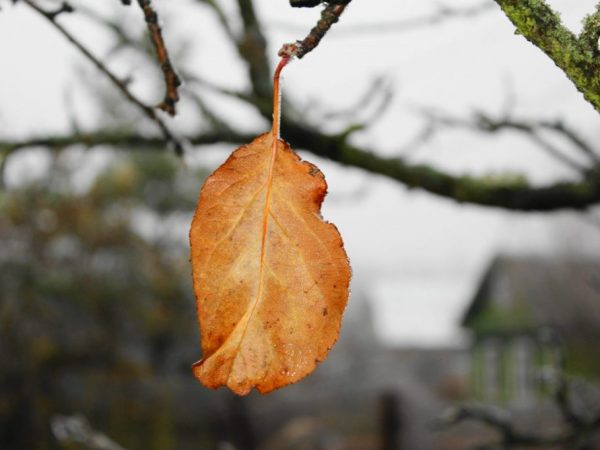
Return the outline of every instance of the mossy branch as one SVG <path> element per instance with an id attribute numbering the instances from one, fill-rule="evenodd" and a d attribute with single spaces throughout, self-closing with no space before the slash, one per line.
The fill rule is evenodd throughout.
<path id="1" fill-rule="evenodd" d="M 533 186 L 522 176 L 485 176 L 454 175 L 429 165 L 412 163 L 400 157 L 383 157 L 368 149 L 358 147 L 350 143 L 345 135 L 328 135 L 304 126 L 283 120 L 282 133 L 294 148 L 304 148 L 319 156 L 353 167 L 358 167 L 371 173 L 385 176 L 401 183 L 410 188 L 418 188 L 437 195 L 461 202 L 520 211 L 551 211 L 563 209 L 585 209 L 600 202 L 600 166 L 594 167 L 577 181 L 569 182 L 559 182 L 545 186 Z"/>
<path id="2" fill-rule="evenodd" d="M 516 33 L 522 35 L 541 50 L 555 62 L 596 110 L 600 113 L 600 62 L 598 46 L 598 39 L 600 35 L 600 4 L 596 7 L 596 12 L 587 17 L 581 35 L 577 36 L 563 25 L 559 15 L 542 0 L 495 0 L 516 28 Z"/>
<path id="3" fill-rule="evenodd" d="M 368 149 L 352 145 L 345 135 L 331 135 L 284 119 L 282 123 L 283 132 L 294 148 L 308 150 L 314 154 L 345 165 L 358 168 L 396 180 L 409 188 L 416 188 L 464 203 L 496 207 L 519 211 L 553 211 L 563 209 L 584 209 L 600 203 L 600 167 L 592 170 L 578 180 L 570 182 L 560 182 L 540 187 L 532 186 L 521 176 L 457 176 L 428 165 L 411 163 L 400 157 L 393 158 L 383 157 Z M 71 145 L 82 144 L 90 146 L 99 145 L 109 145 L 130 150 L 163 150 L 164 140 L 138 135 L 103 133 L 93 134 L 56 136 L 25 141 L 0 141 L 0 151 L 6 156 L 20 149 L 33 146 L 43 146 L 59 150 Z M 189 137 L 190 145 L 202 145 L 223 142 L 241 145 L 252 140 L 253 134 L 244 134 L 228 130 Z"/>
<path id="4" fill-rule="evenodd" d="M 583 29 L 579 38 L 583 45 L 587 46 L 589 50 L 597 57 L 600 53 L 599 43 L 600 37 L 600 3 L 598 3 L 596 7 L 596 11 L 585 18 L 583 24 Z"/>

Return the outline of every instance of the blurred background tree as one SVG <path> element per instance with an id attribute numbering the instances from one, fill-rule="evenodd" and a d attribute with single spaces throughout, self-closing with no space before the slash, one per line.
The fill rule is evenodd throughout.
<path id="1" fill-rule="evenodd" d="M 80 161 L 90 155 L 80 151 L 66 151 L 57 154 L 43 179 L 0 194 L 0 231 L 2 238 L 0 281 L 2 296 L 0 307 L 0 352 L 3 356 L 0 386 L 2 400 L 0 438 L 3 448 L 49 448 L 49 417 L 58 410 L 78 410 L 103 429 L 110 429 L 117 441 L 129 448 L 185 448 L 169 440 L 171 433 L 169 377 L 189 375 L 189 364 L 196 356 L 196 320 L 189 308 L 193 303 L 186 249 L 182 241 L 167 233 L 147 232 L 169 226 L 168 222 L 179 212 L 193 209 L 201 174 L 179 168 L 175 159 L 166 154 L 103 154 L 107 165 L 84 193 L 72 192 L 74 168 L 81 168 Z"/>

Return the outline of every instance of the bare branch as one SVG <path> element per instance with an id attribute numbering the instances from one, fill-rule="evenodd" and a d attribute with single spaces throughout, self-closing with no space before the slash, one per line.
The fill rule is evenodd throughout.
<path id="1" fill-rule="evenodd" d="M 294 56 L 300 59 L 313 50 L 318 46 L 320 42 L 334 24 L 338 22 L 341 15 L 345 10 L 350 1 L 345 4 L 338 5 L 336 4 L 328 4 L 323 10 L 320 18 L 316 25 L 304 39 L 295 43 L 288 44 L 284 44 L 278 53 L 280 57 L 289 56 Z"/>
<path id="2" fill-rule="evenodd" d="M 452 175 L 428 165 L 410 163 L 401 157 L 389 158 L 380 156 L 366 148 L 360 148 L 349 143 L 346 135 L 327 135 L 315 129 L 285 120 L 282 124 L 283 134 L 295 148 L 308 150 L 314 154 L 345 165 L 360 168 L 374 174 L 385 176 L 412 188 L 418 188 L 459 202 L 504 208 L 519 211 L 553 211 L 563 209 L 584 209 L 600 203 L 600 170 L 573 182 L 559 182 L 542 187 L 532 186 L 522 179 L 483 176 L 477 177 Z M 46 146 L 58 149 L 77 144 L 94 145 L 104 144 L 126 149 L 161 149 L 163 140 L 139 135 L 112 134 L 105 132 L 96 134 L 59 136 L 27 141 L 0 141 L 0 151 L 13 151 L 30 146 Z M 252 140 L 255 135 L 228 130 L 205 132 L 189 138 L 191 145 L 203 145 L 221 142 L 243 144 Z"/>
<path id="3" fill-rule="evenodd" d="M 243 35 L 235 41 L 239 54 L 247 64 L 249 73 L 250 80 L 255 96 L 264 99 L 271 99 L 272 95 L 271 74 L 271 70 L 266 53 L 267 43 L 266 39 L 263 33 L 255 11 L 254 5 L 252 0 L 237 0 L 244 29 Z"/>
<path id="4" fill-rule="evenodd" d="M 208 106 L 202 96 L 195 92 L 190 93 L 191 98 L 197 107 L 200 113 L 206 120 L 210 126 L 210 130 L 219 130 L 225 132 L 233 132 L 233 131 L 227 122 L 222 119 L 219 115 Z"/>
<path id="5" fill-rule="evenodd" d="M 458 19 L 469 19 L 479 16 L 496 8 L 494 4 L 486 1 L 480 4 L 464 8 L 458 8 L 446 5 L 439 5 L 435 13 L 413 18 L 386 22 L 369 23 L 353 25 L 345 27 L 336 32 L 337 37 L 344 37 L 355 36 L 358 34 L 367 34 L 371 35 L 393 33 L 399 33 L 412 31 L 441 24 L 450 21 Z M 285 23 L 272 23 L 267 25 L 278 29 L 293 30 L 302 30 L 298 25 Z"/>
<path id="6" fill-rule="evenodd" d="M 185 74 L 186 84 L 192 85 L 196 85 L 199 87 L 207 89 L 215 93 L 240 100 L 251 105 L 255 105 L 256 98 L 251 94 L 241 91 L 229 89 L 218 85 L 199 76 L 191 74 Z"/>
<path id="7" fill-rule="evenodd" d="M 314 7 L 326 2 L 326 3 L 330 4 L 341 5 L 347 4 L 352 0 L 290 0 L 290 6 L 295 7 Z"/>
<path id="8" fill-rule="evenodd" d="M 73 35 L 55 20 L 56 16 L 56 12 L 49 12 L 40 7 L 32 0 L 22 0 L 30 7 L 44 17 L 91 62 L 117 87 L 128 100 L 139 108 L 146 116 L 157 124 L 166 141 L 172 145 L 177 154 L 183 154 L 183 145 L 180 141 L 170 130 L 163 120 L 159 117 L 154 109 L 142 101 L 129 90 L 126 83 L 114 74 L 97 58 Z"/>
<path id="9" fill-rule="evenodd" d="M 590 144 L 573 129 L 567 126 L 561 121 L 533 120 L 517 120 L 507 116 L 500 118 L 495 118 L 481 111 L 475 111 L 471 119 L 458 118 L 428 110 L 421 110 L 422 114 L 435 124 L 451 127 L 467 128 L 488 133 L 494 133 L 506 130 L 518 131 L 530 139 L 537 145 L 551 156 L 557 160 L 578 172 L 584 173 L 600 163 L 600 159 Z M 590 161 L 590 166 L 585 165 L 567 155 L 546 139 L 539 133 L 543 130 L 550 130 L 562 136 L 572 144 L 574 149 L 582 153 Z"/>
<path id="10" fill-rule="evenodd" d="M 53 11 L 47 11 L 47 15 L 50 20 L 55 21 L 56 17 L 63 13 L 72 13 L 74 10 L 72 6 L 68 3 L 67 2 L 63 2 L 59 8 Z"/>
<path id="11" fill-rule="evenodd" d="M 522 211 L 549 211 L 567 208 L 572 209 L 584 209 L 600 202 L 600 174 L 598 169 L 591 171 L 578 182 L 561 182 L 541 187 L 534 187 L 527 183 L 525 179 L 512 177 L 508 178 L 500 177 L 493 179 L 486 177 L 455 176 L 427 165 L 412 164 L 400 157 L 392 158 L 383 157 L 365 148 L 359 148 L 349 143 L 344 135 L 325 135 L 318 131 L 300 124 L 285 121 L 282 125 L 283 133 L 295 148 L 303 148 L 316 154 L 345 165 L 356 167 L 391 178 L 404 184 L 410 188 L 420 188 L 432 193 L 458 201 Z"/>
<path id="12" fill-rule="evenodd" d="M 182 84 L 172 65 L 168 51 L 165 45 L 157 13 L 151 5 L 151 0 L 138 0 L 138 3 L 144 14 L 145 19 L 158 59 L 164 78 L 166 90 L 164 99 L 157 107 L 165 111 L 173 117 L 176 112 L 175 105 L 179 100 L 178 87 Z"/>
<path id="13" fill-rule="evenodd" d="M 403 157 L 386 158 L 367 148 L 354 146 L 348 137 L 355 128 L 351 127 L 339 134 L 325 134 L 320 129 L 305 124 L 300 120 L 283 119 L 284 136 L 297 148 L 309 150 L 315 154 L 337 162 L 391 178 L 411 188 L 419 188 L 457 201 L 522 211 L 549 211 L 566 208 L 581 209 L 600 203 L 600 169 L 593 148 L 563 124 L 553 126 L 552 131 L 564 134 L 565 138 L 589 158 L 591 164 L 582 171 L 578 171 L 579 178 L 570 182 L 558 182 L 540 187 L 530 185 L 524 177 L 510 176 L 487 176 L 477 177 L 453 175 L 428 165 L 412 163 Z M 265 116 L 270 115 L 271 85 L 270 69 L 265 52 L 266 43 L 256 16 L 252 0 L 238 0 L 244 31 L 235 43 L 242 58 L 247 62 L 252 88 L 250 93 L 230 91 L 198 81 L 206 87 L 237 98 L 254 106 Z M 6 155 L 28 145 L 46 145 L 54 149 L 77 143 L 91 145 L 104 143 L 121 148 L 147 148 L 160 149 L 163 139 L 137 135 L 112 134 L 106 131 L 86 135 L 58 136 L 26 142 L 0 142 L 0 151 L 4 151 Z M 197 105 L 212 122 L 210 133 L 200 132 L 191 139 L 191 143 L 198 145 L 217 142 L 227 142 L 238 144 L 248 142 L 253 136 L 240 132 L 226 123 L 201 102 Z M 151 119 L 163 124 L 156 110 L 140 101 L 129 92 L 126 84 L 115 76 L 74 38 L 51 18 L 46 17 L 102 71 L 115 83 L 127 98 L 143 110 Z M 417 137 L 425 139 L 432 134 L 431 124 Z M 38 9 L 34 0 L 22 0 Z M 551 129 L 548 123 L 535 129 Z M 344 8 L 339 5 L 330 5 L 325 8 Z M 518 128 L 516 122 L 505 126 Z M 162 128 L 165 139 L 171 140 Z M 493 128 L 489 121 L 485 126 Z"/>
<path id="14" fill-rule="evenodd" d="M 270 105 L 271 87 L 271 68 L 269 64 L 266 52 L 267 42 L 261 28 L 254 6 L 253 0 L 237 0 L 240 16 L 243 26 L 243 32 L 240 36 L 233 30 L 225 13 L 216 0 L 197 0 L 201 3 L 206 5 L 212 9 L 225 33 L 235 46 L 239 55 L 247 65 L 249 78 L 254 97 L 264 99 L 269 99 Z"/>
<path id="15" fill-rule="evenodd" d="M 600 157 L 597 151 L 582 137 L 573 129 L 567 126 L 563 121 L 559 120 L 557 121 L 538 121 L 537 125 L 542 128 L 550 129 L 562 135 L 570 141 L 578 149 L 590 159 L 594 163 L 600 163 Z"/>
<path id="16" fill-rule="evenodd" d="M 565 154 L 550 142 L 539 134 L 535 129 L 530 132 L 530 139 L 546 152 L 549 155 L 553 157 L 558 161 L 569 167 L 574 170 L 579 172 L 584 173 L 589 169 L 585 166 L 574 160 Z"/>
<path id="17" fill-rule="evenodd" d="M 60 150 L 75 145 L 82 145 L 90 147 L 101 145 L 107 145 L 122 149 L 139 150 L 164 150 L 165 141 L 161 138 L 110 130 L 104 130 L 93 133 L 69 134 L 30 138 L 30 139 L 12 141 L 0 140 L 0 152 L 7 156 L 19 150 L 34 147 L 44 147 L 54 150 Z M 189 140 L 190 144 L 198 146 L 226 142 L 238 144 L 250 141 L 254 138 L 254 134 L 239 134 L 230 130 L 222 131 L 210 131 L 203 133 L 199 133 Z"/>
<path id="18" fill-rule="evenodd" d="M 345 119 L 349 121 L 355 120 L 356 116 L 370 106 L 378 102 L 379 104 L 375 107 L 373 112 L 361 125 L 367 126 L 382 116 L 388 107 L 394 96 L 394 90 L 392 85 L 386 77 L 382 76 L 378 76 L 373 79 L 360 97 L 351 106 L 339 111 L 327 111 L 322 116 L 323 120 Z"/>

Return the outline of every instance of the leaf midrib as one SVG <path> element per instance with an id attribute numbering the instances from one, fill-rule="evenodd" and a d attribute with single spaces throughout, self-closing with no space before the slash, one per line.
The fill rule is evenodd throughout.
<path id="1" fill-rule="evenodd" d="M 262 298 L 264 282 L 265 268 L 266 241 L 269 221 L 270 205 L 273 186 L 274 170 L 278 147 L 278 139 L 273 131 L 271 135 L 272 138 L 271 151 L 268 175 L 265 183 L 266 189 L 265 203 L 263 211 L 262 231 L 261 240 L 261 250 L 259 272 L 259 276 L 258 291 L 250 309 L 246 323 L 238 342 L 234 353 L 235 355 L 230 367 L 227 382 L 228 385 L 235 364 L 240 354 L 240 349 L 254 315 Z"/>

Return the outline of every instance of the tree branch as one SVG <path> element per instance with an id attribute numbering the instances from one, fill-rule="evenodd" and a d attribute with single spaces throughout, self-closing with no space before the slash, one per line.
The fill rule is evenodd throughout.
<path id="1" fill-rule="evenodd" d="M 494 9 L 496 6 L 492 3 L 485 1 L 480 4 L 462 8 L 458 8 L 446 5 L 439 5 L 434 13 L 407 19 L 385 22 L 367 23 L 348 26 L 336 32 L 336 36 L 355 36 L 360 33 L 372 35 L 388 33 L 398 33 L 411 31 L 441 24 L 448 21 L 462 18 L 467 19 L 476 17 Z M 278 23 L 266 24 L 268 26 L 284 30 L 301 30 L 300 26 L 290 23 Z"/>
<path id="2" fill-rule="evenodd" d="M 117 77 L 74 36 L 55 20 L 57 13 L 47 11 L 38 6 L 33 0 L 22 0 L 30 7 L 45 18 L 68 40 L 112 82 L 130 102 L 137 106 L 146 116 L 157 124 L 166 141 L 172 145 L 176 153 L 180 155 L 183 153 L 183 146 L 179 139 L 173 134 L 163 120 L 159 117 L 154 109 L 142 101 L 129 90 L 125 82 Z M 63 5 L 62 12 L 66 12 Z M 69 12 L 73 10 L 69 6 Z"/>
<path id="3" fill-rule="evenodd" d="M 597 57 L 600 53 L 599 45 L 600 35 L 600 1 L 596 7 L 596 11 L 585 18 L 582 31 L 579 37 L 579 41 L 591 51 Z"/>
<path id="4" fill-rule="evenodd" d="M 543 138 L 539 133 L 543 130 L 551 131 L 563 137 L 572 144 L 573 148 L 585 156 L 592 168 L 600 163 L 600 158 L 592 146 L 574 130 L 561 121 L 535 120 L 518 120 L 506 115 L 500 118 L 495 118 L 481 111 L 474 111 L 472 119 L 456 118 L 433 111 L 427 110 L 421 111 L 431 123 L 451 127 L 458 127 L 471 129 L 489 133 L 495 133 L 505 130 L 515 130 L 526 136 L 555 159 L 568 166 L 576 171 L 585 173 L 590 167 L 579 162 L 558 149 L 553 143 Z"/>
<path id="5" fill-rule="evenodd" d="M 600 58 L 598 58 L 598 42 L 593 42 L 594 37 L 600 33 L 599 19 L 600 15 L 598 11 L 588 17 L 582 36 L 578 38 L 563 25 L 558 14 L 554 11 L 542 0 L 495 0 L 517 29 L 517 33 L 522 35 L 546 54 L 560 67 L 593 107 L 600 113 Z"/>
<path id="6" fill-rule="evenodd" d="M 41 137 L 36 137 L 29 139 L 12 141 L 0 140 L 0 152 L 7 156 L 19 150 L 34 147 L 44 147 L 54 150 L 60 150 L 75 145 L 84 145 L 90 147 L 104 145 L 133 150 L 164 150 L 164 139 L 157 137 L 152 137 L 139 134 L 108 130 L 92 133 L 70 134 Z M 201 146 L 225 142 L 239 144 L 250 141 L 254 138 L 255 134 L 248 134 L 236 133 L 230 130 L 221 130 L 197 134 L 189 140 L 191 145 Z"/>
<path id="7" fill-rule="evenodd" d="M 315 26 L 305 38 L 301 41 L 296 41 L 296 43 L 284 44 L 277 54 L 282 57 L 287 56 L 292 57 L 294 56 L 300 59 L 313 50 L 318 46 L 320 42 L 333 25 L 338 22 L 341 15 L 345 10 L 351 0 L 349 0 L 344 4 L 330 4 L 325 7 L 321 13 L 321 17 Z"/>
<path id="8" fill-rule="evenodd" d="M 163 100 L 157 107 L 174 117 L 176 112 L 175 105 L 179 100 L 178 87 L 182 84 L 172 65 L 167 49 L 164 42 L 157 12 L 154 9 L 151 4 L 151 0 L 138 0 L 138 3 L 144 14 L 145 19 L 157 56 L 164 77 L 166 93 Z"/>
<path id="9" fill-rule="evenodd" d="M 593 149 L 573 132 L 568 135 L 570 140 L 589 155 L 591 163 L 576 181 L 560 182 L 540 187 L 530 185 L 524 178 L 512 176 L 487 176 L 477 177 L 453 175 L 428 165 L 411 163 L 403 157 L 389 158 L 380 156 L 370 149 L 353 145 L 347 131 L 339 134 L 325 134 L 316 128 L 284 118 L 282 127 L 285 131 L 284 135 L 296 148 L 309 150 L 315 154 L 339 163 L 358 168 L 393 179 L 410 188 L 417 188 L 461 202 L 497 207 L 521 211 L 549 211 L 566 208 L 581 209 L 600 203 L 600 168 L 597 161 L 592 161 Z M 239 98 L 254 106 L 265 115 L 270 113 L 271 81 L 269 64 L 265 53 L 266 43 L 256 16 L 252 0 L 237 0 L 244 29 L 244 34 L 235 41 L 239 52 L 247 63 L 252 86 L 252 93 Z M 164 143 L 163 139 L 138 135 L 112 134 L 108 131 L 83 135 L 78 134 L 15 142 L 0 142 L 0 150 L 5 156 L 23 147 L 36 145 L 58 148 L 81 143 L 87 145 L 106 144 L 121 148 L 160 149 Z M 38 7 L 34 0 L 22 0 L 43 15 L 112 81 L 130 101 L 135 104 L 150 118 L 158 124 L 166 140 L 177 142 L 159 116 L 160 113 L 131 94 L 126 84 L 112 73 L 68 32 L 54 20 L 54 15 Z M 191 144 L 201 145 L 219 142 L 242 144 L 252 140 L 253 136 L 230 129 L 224 125 L 208 132 L 202 132 L 191 138 Z M 318 42 L 336 20 L 328 16 L 312 30 L 311 44 L 303 47 L 305 50 Z M 339 18 L 344 5 L 328 5 L 325 9 Z M 527 4 L 540 1 L 524 0 Z M 496 1 L 511 3 L 509 0 Z"/>
<path id="10" fill-rule="evenodd" d="M 314 154 L 345 165 L 358 168 L 393 179 L 411 188 L 416 188 L 464 203 L 504 208 L 519 211 L 553 211 L 563 209 L 585 209 L 600 202 L 600 169 L 575 182 L 560 182 L 541 187 L 532 186 L 523 179 L 518 178 L 454 176 L 427 165 L 410 163 L 402 158 L 389 158 L 380 156 L 368 149 L 360 148 L 349 143 L 346 135 L 326 135 L 312 128 L 283 120 L 284 135 L 295 148 L 308 150 Z M 103 144 L 130 149 L 162 149 L 162 140 L 138 135 L 114 134 L 104 132 L 95 134 L 56 136 L 25 141 L 0 141 L 0 151 L 12 151 L 31 146 L 45 146 L 58 149 L 77 144 L 94 145 Z M 224 142 L 235 144 L 245 144 L 255 138 L 254 134 L 244 134 L 229 130 L 221 130 L 196 135 L 188 139 L 192 145 L 202 145 Z"/>
<path id="11" fill-rule="evenodd" d="M 295 7 L 314 7 L 324 3 L 339 5 L 347 4 L 352 0 L 290 0 L 290 6 Z"/>
<path id="12" fill-rule="evenodd" d="M 410 163 L 400 157 L 392 158 L 382 157 L 367 149 L 357 147 L 349 143 L 344 135 L 324 135 L 308 127 L 284 121 L 282 134 L 297 148 L 304 148 L 315 154 L 346 165 L 361 168 L 370 172 L 388 177 L 400 182 L 411 188 L 420 188 L 432 193 L 466 203 L 497 207 L 521 211 L 548 211 L 562 209 L 583 209 L 600 202 L 600 168 L 577 182 L 561 182 L 541 187 L 530 186 L 524 179 L 519 178 L 454 176 L 427 165 Z"/>
<path id="13" fill-rule="evenodd" d="M 447 428 L 466 420 L 482 423 L 500 433 L 500 442 L 489 444 L 479 448 L 503 449 L 521 446 L 543 448 L 553 447 L 559 445 L 571 449 L 581 448 L 594 435 L 600 431 L 600 411 L 596 411 L 593 417 L 587 421 L 571 406 L 571 383 L 563 373 L 557 373 L 556 388 L 553 395 L 553 400 L 564 421 L 564 431 L 549 433 L 537 431 L 523 431 L 517 428 L 508 412 L 488 405 L 471 404 L 450 409 L 432 424 L 434 428 Z"/>
<path id="14" fill-rule="evenodd" d="M 271 68 L 266 54 L 267 42 L 262 30 L 255 11 L 254 5 L 252 0 L 238 0 L 238 5 L 244 29 L 243 35 L 237 39 L 235 43 L 239 53 L 246 63 L 248 67 L 249 77 L 254 93 L 257 97 L 270 100 L 272 96 L 271 75 Z"/>

